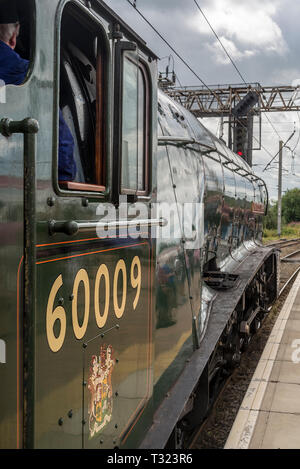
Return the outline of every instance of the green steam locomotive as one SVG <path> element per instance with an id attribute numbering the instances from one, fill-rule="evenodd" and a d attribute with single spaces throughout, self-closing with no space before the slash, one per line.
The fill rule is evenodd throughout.
<path id="1" fill-rule="evenodd" d="M 203 420 L 226 372 L 232 369 L 278 293 L 279 267 L 277 251 L 262 245 L 262 223 L 267 204 L 266 185 L 240 157 L 232 152 L 193 116 L 157 88 L 157 58 L 142 39 L 113 11 L 101 0 L 19 0 L 20 32 L 15 51 L 30 63 L 24 83 L 17 85 L 3 83 L 0 89 L 0 260 L 2 267 L 0 333 L 0 447 L 8 448 L 183 448 L 188 434 Z M 60 176 L 60 114 L 72 134 L 76 174 L 68 179 Z"/>

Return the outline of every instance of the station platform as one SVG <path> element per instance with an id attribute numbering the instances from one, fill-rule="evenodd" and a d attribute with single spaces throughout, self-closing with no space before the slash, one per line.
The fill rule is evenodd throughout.
<path id="1" fill-rule="evenodd" d="M 293 285 L 277 319 L 251 381 L 226 443 L 224 449 L 300 449 L 300 272 Z"/>

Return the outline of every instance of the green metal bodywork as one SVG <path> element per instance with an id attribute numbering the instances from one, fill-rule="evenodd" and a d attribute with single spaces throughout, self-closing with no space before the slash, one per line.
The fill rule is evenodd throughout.
<path id="1" fill-rule="evenodd" d="M 16 122 L 30 116 L 39 123 L 35 168 L 36 182 L 32 187 L 24 186 L 23 166 L 31 168 L 30 149 L 25 149 L 22 135 L 13 134 L 9 137 L 0 136 L 1 218 L 2 236 L 1 251 L 1 263 L 5 270 L 1 287 L 1 306 L 0 335 L 6 346 L 6 363 L 1 364 L 0 446 L 4 448 L 28 447 L 41 448 L 92 448 L 137 445 L 143 434 L 131 431 L 143 421 L 143 427 L 149 425 L 152 393 L 153 303 L 155 244 L 149 239 L 98 239 L 96 230 L 98 204 L 108 202 L 110 198 L 113 136 L 112 129 L 114 90 L 110 87 L 107 122 L 107 165 L 108 181 L 106 195 L 60 190 L 57 182 L 59 42 L 60 20 L 66 1 L 43 0 L 36 2 L 35 52 L 29 77 L 23 86 L 7 86 L 5 104 L 1 104 L 1 118 L 9 118 Z M 48 344 L 46 327 L 48 302 L 53 284 L 60 277 L 63 283 L 54 298 L 52 311 L 58 306 L 63 308 L 66 325 L 64 341 L 59 351 L 53 352 Z M 104 314 L 105 298 L 110 304 L 105 327 L 99 328 L 95 319 L 95 280 L 98 269 L 104 263 L 109 271 L 110 293 L 104 298 L 104 278 L 100 283 L 99 303 L 100 315 Z M 75 276 L 84 269 L 87 274 L 89 283 L 79 282 L 77 293 L 78 328 L 82 327 L 84 311 L 89 318 L 84 337 L 77 339 L 73 331 L 72 298 Z M 86 222 L 91 223 L 92 229 L 82 229 L 73 237 L 63 234 L 49 235 L 50 220 Z M 116 266 L 119 260 L 123 260 L 126 267 L 126 276 L 119 275 L 116 288 L 119 307 L 123 297 L 123 280 L 127 285 L 126 308 L 121 319 L 114 314 L 113 284 Z M 98 362 L 98 378 L 102 395 L 97 408 L 98 418 L 104 425 L 93 422 L 90 413 L 90 399 L 98 383 L 92 384 L 94 356 Z M 141 289 L 138 304 L 134 310 L 135 291 L 130 283 L 132 262 L 137 255 L 141 264 Z M 108 40 L 110 22 L 106 13 L 98 19 L 99 25 L 106 33 L 110 54 L 107 72 L 111 78 L 114 72 L 113 52 L 115 40 Z M 36 242 L 28 265 L 24 261 L 26 234 L 24 220 L 34 230 Z M 107 376 L 101 376 L 101 358 L 110 345 L 112 367 L 107 366 Z M 33 211 L 27 218 L 24 211 L 24 193 L 31 195 Z M 52 323 L 54 336 L 59 338 L 64 319 Z M 77 1 L 83 13 L 90 16 L 91 21 L 97 21 L 96 14 Z M 26 300 L 31 293 L 31 322 L 24 311 Z M 156 94 L 152 93 L 153 120 L 155 120 Z M 149 67 L 149 75 L 155 77 L 155 60 Z M 148 62 L 147 47 L 139 53 Z M 150 194 L 144 200 L 149 206 L 154 197 Z M 156 141 L 155 127 L 152 132 L 152 148 Z M 155 188 L 156 178 L 152 177 L 152 192 Z M 25 293 L 24 286 L 29 282 L 29 288 Z M 84 288 L 84 284 L 89 286 L 89 293 Z M 88 312 L 85 308 L 88 301 L 90 305 Z M 32 287 L 36 282 L 36 295 Z"/>

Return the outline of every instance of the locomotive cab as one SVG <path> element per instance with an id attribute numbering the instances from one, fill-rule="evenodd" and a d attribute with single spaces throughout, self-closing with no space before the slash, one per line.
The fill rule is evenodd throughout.
<path id="1" fill-rule="evenodd" d="M 1 263 L 8 266 L 7 283 L 1 285 L 1 302 L 5 311 L 0 320 L 0 379 L 3 384 L 0 413 L 0 443 L 3 448 L 86 447 L 101 447 L 136 446 L 142 438 L 138 426 L 149 427 L 151 423 L 152 389 L 152 355 L 154 323 L 154 273 L 155 245 L 150 234 L 160 221 L 152 217 L 151 203 L 155 202 L 156 180 L 154 153 L 157 137 L 156 57 L 141 38 L 101 1 L 60 0 L 28 1 L 20 0 L 21 32 L 17 52 L 30 61 L 27 77 L 23 84 L 6 86 L 6 101 L 1 103 L 0 144 Z M 72 136 L 77 174 L 71 179 L 60 179 L 60 113 Z M 138 212 L 133 203 L 142 205 Z"/>

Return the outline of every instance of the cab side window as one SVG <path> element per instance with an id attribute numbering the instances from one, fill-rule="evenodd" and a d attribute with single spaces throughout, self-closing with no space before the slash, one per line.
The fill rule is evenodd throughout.
<path id="1" fill-rule="evenodd" d="M 31 0 L 19 0 L 16 2 L 19 19 L 20 27 L 19 34 L 15 51 L 24 59 L 30 62 L 33 58 L 34 48 L 34 29 L 33 31 L 34 23 L 34 2 Z"/>
<path id="2" fill-rule="evenodd" d="M 63 181 L 58 173 L 59 184 L 61 188 L 69 190 L 101 192 L 105 190 L 106 181 L 105 166 L 105 148 L 104 91 L 104 72 L 105 54 L 103 42 L 99 33 L 99 25 L 93 25 L 90 19 L 85 19 L 84 15 L 75 6 L 68 4 L 64 10 L 61 29 L 61 64 L 60 87 L 60 109 L 64 121 L 71 133 L 74 141 L 73 157 L 76 165 L 76 175 L 68 180 L 63 177 Z"/>
<path id="3" fill-rule="evenodd" d="M 127 194 L 131 194 L 144 195 L 148 193 L 149 187 L 149 127 L 150 123 L 149 108 L 149 80 L 146 68 L 138 59 L 134 58 L 128 54 L 124 56 L 123 71 L 122 136 L 122 163 L 121 192 Z"/>
<path id="4" fill-rule="evenodd" d="M 30 70 L 30 65 L 33 60 L 34 52 L 34 33 L 35 23 L 34 0 L 16 0 L 14 3 L 8 0 L 0 2 L 0 19 L 1 17 L 0 31 L 0 102 L 6 103 L 4 85 L 21 85 L 27 80 Z"/>

